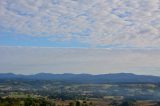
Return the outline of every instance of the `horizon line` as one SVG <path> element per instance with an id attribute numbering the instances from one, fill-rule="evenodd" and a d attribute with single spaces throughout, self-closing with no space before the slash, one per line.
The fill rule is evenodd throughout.
<path id="1" fill-rule="evenodd" d="M 128 74 L 137 75 L 150 76 L 160 77 L 159 75 L 155 75 L 143 74 L 131 73 L 127 72 L 123 72 L 111 73 L 101 73 L 97 74 L 87 73 L 53 73 L 45 72 L 31 73 L 28 74 L 20 73 L 8 72 L 4 73 L 0 72 L 0 74 L 8 74 L 21 75 L 29 76 L 30 75 L 44 74 L 60 75 L 68 74 L 77 75 L 90 75 L 94 76 L 99 75 L 103 75 L 116 74 Z"/>

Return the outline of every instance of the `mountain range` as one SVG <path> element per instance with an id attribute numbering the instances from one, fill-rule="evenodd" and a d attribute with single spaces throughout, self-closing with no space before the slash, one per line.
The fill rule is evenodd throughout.
<path id="1" fill-rule="evenodd" d="M 74 83 L 160 83 L 160 77 L 158 76 L 140 75 L 138 75 L 130 73 L 125 73 L 107 74 L 94 75 L 88 74 L 72 74 L 68 73 L 62 74 L 58 74 L 44 73 L 40 73 L 32 75 L 12 74 L 14 73 L 0 73 L 0 80 L 52 80 L 65 82 Z"/>

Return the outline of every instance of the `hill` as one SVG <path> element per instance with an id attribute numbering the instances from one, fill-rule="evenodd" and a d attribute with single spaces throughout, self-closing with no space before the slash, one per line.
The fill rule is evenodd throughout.
<path id="1" fill-rule="evenodd" d="M 40 73 L 32 75 L 21 75 L 10 73 L 1 73 L 0 75 L 0 79 L 3 80 L 10 79 L 17 80 L 21 79 L 19 80 L 51 80 L 67 82 L 74 83 L 160 83 L 160 77 L 156 76 L 139 75 L 128 73 L 124 73 L 108 74 L 93 75 L 89 74 L 71 74 L 67 73 L 63 74 L 58 74 L 44 73 Z"/>

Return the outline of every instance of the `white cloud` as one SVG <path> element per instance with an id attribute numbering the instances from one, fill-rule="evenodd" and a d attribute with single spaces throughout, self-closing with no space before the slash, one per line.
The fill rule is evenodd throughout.
<path id="1" fill-rule="evenodd" d="M 62 41 L 75 39 L 81 42 L 86 42 L 92 45 L 111 45 L 120 47 L 124 47 L 128 46 L 133 47 L 160 47 L 160 1 L 158 0 L 97 0 L 0 0 L 0 26 L 7 30 L 13 30 L 19 33 L 23 33 L 34 36 L 50 36 L 49 40 L 54 41 Z"/>

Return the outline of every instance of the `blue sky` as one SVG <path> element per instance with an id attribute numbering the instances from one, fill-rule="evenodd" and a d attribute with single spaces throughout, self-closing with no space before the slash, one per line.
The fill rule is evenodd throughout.
<path id="1" fill-rule="evenodd" d="M 148 69 L 152 70 L 154 75 L 160 72 L 158 72 L 160 64 L 160 58 L 158 55 L 160 47 L 160 0 L 87 0 L 1 0 L 0 3 L 0 58 L 4 57 L 0 61 L 0 72 L 4 72 L 25 73 L 26 69 L 30 69 L 29 73 L 32 72 L 37 73 L 39 72 L 37 67 L 40 67 L 48 72 L 52 72 L 52 70 L 62 70 L 59 72 L 83 73 L 85 72 L 94 74 L 98 72 L 98 68 L 102 70 L 101 73 L 122 72 L 128 72 L 145 74 L 146 73 L 151 74 Z M 40 61 L 41 55 L 36 55 L 36 50 L 38 50 L 42 55 L 45 50 L 44 59 L 52 59 L 48 62 L 36 64 L 37 60 Z M 59 58 L 59 59 L 52 61 L 57 54 L 65 54 L 64 59 Z M 19 55 L 23 55 L 27 57 L 31 60 L 25 61 L 26 58 L 19 59 Z M 126 56 L 126 61 L 120 62 L 122 56 Z M 102 61 L 107 62 L 111 61 L 112 64 L 108 66 Z M 73 57 L 76 58 L 75 62 L 77 68 L 70 66 L 75 63 Z M 13 51 L 17 53 L 13 54 L 15 58 L 8 56 L 9 53 L 11 56 Z M 59 48 L 63 49 L 59 53 L 55 52 Z M 27 55 L 28 50 L 34 54 Z M 105 55 L 106 51 L 107 53 L 111 50 L 112 53 Z M 52 63 L 58 65 L 52 68 Z M 98 51 L 103 52 L 101 57 Z M 79 57 L 84 58 L 80 61 L 78 61 Z M 120 51 L 124 55 L 118 55 Z M 94 63 L 95 69 L 91 68 Z M 99 62 L 103 65 L 98 65 L 97 62 Z M 41 67 L 41 64 L 45 64 L 44 67 Z M 89 51 L 93 51 L 96 53 L 90 53 Z M 138 63 L 132 63 L 132 61 L 136 61 Z M 72 51 L 76 50 L 75 55 Z M 48 53 L 52 50 L 53 54 Z M 91 57 L 86 54 L 89 52 Z M 11 64 L 14 59 L 15 63 Z M 140 58 L 143 60 L 136 60 Z M 121 67 L 117 64 L 121 64 Z M 58 71 L 54 72 L 58 74 Z"/>
<path id="2" fill-rule="evenodd" d="M 26 46 L 30 47 L 34 46 L 41 47 L 71 47 L 82 48 L 87 47 L 87 49 L 90 45 L 86 43 L 82 43 L 78 41 L 74 40 L 68 41 L 58 42 L 60 41 L 48 41 L 48 38 L 50 37 L 34 37 L 27 35 L 22 34 L 18 34 L 14 32 L 0 32 L 0 36 L 1 34 L 0 39 L 1 39 L 0 41 L 0 45 L 3 46 Z"/>

